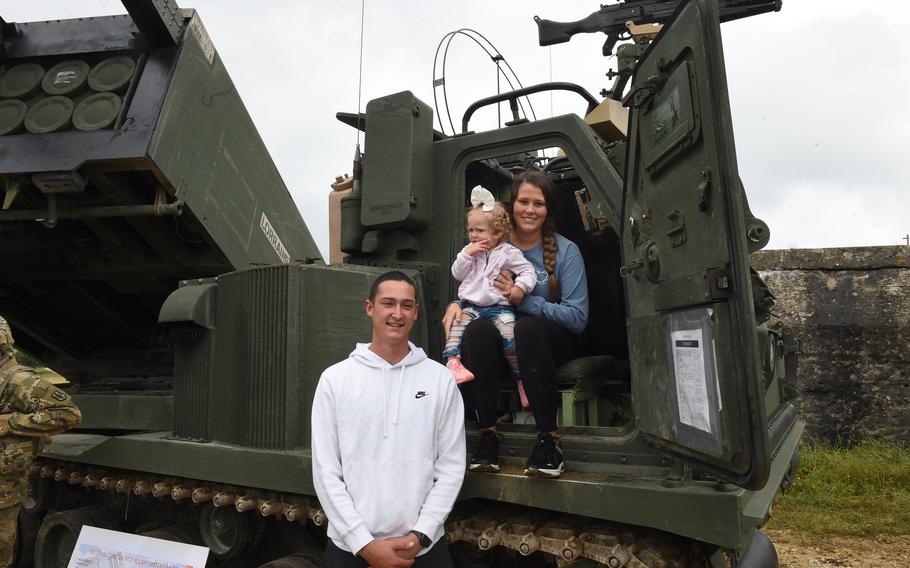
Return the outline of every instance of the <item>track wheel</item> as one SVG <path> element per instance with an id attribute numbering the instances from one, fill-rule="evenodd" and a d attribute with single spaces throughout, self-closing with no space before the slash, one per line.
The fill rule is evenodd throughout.
<path id="1" fill-rule="evenodd" d="M 18 516 L 18 530 L 16 560 L 14 567 L 19 568 L 35 568 L 34 558 L 36 537 L 42 521 L 41 515 L 30 513 L 23 507 L 21 507 Z"/>
<path id="2" fill-rule="evenodd" d="M 323 555 L 314 551 L 306 551 L 304 552 L 298 552 L 288 556 L 274 560 L 262 565 L 258 568 L 321 568 Z"/>
<path id="3" fill-rule="evenodd" d="M 216 507 L 208 502 L 200 512 L 199 523 L 199 531 L 205 544 L 216 558 L 223 560 L 235 557 L 251 549 L 258 537 L 260 532 L 262 519 L 256 514 L 241 513 L 232 507 Z"/>
<path id="4" fill-rule="evenodd" d="M 197 545 L 202 545 L 196 525 L 182 524 L 161 527 L 140 533 L 144 536 L 173 542 Z"/>
<path id="5" fill-rule="evenodd" d="M 35 563 L 35 568 L 61 568 L 67 566 L 74 549 L 76 541 L 83 525 L 115 530 L 119 528 L 117 520 L 113 513 L 106 509 L 99 507 L 82 507 L 82 508 L 63 511 L 46 516 L 43 521 L 37 535 L 35 549 L 36 554 Z"/>
<path id="6" fill-rule="evenodd" d="M 28 495 L 22 505 L 24 511 L 38 515 L 42 514 L 50 509 L 58 509 L 62 500 L 62 493 L 58 483 L 51 479 L 44 479 L 36 474 L 29 475 L 29 484 Z"/>
<path id="7" fill-rule="evenodd" d="M 454 566 L 458 568 L 493 568 L 499 566 L 499 549 L 495 548 L 488 550 L 482 550 L 475 545 L 464 541 L 459 541 L 449 546 Z"/>

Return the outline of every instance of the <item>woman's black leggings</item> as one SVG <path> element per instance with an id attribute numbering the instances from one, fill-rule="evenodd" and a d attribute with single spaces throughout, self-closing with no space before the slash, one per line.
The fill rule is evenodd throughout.
<path id="1" fill-rule="evenodd" d="M 515 327 L 515 343 L 520 377 L 525 388 L 538 431 L 555 431 L 558 392 L 554 374 L 557 368 L 579 354 L 580 349 L 578 336 L 570 332 L 559 324 L 545 318 L 533 316 L 526 316 L 517 320 Z M 500 378 L 508 377 L 508 368 L 502 352 L 502 338 L 491 321 L 476 319 L 468 325 L 462 338 L 462 362 L 475 376 L 475 380 L 462 384 L 461 389 L 467 410 L 476 412 L 480 427 L 487 428 L 494 426 L 497 418 L 497 386 Z"/>

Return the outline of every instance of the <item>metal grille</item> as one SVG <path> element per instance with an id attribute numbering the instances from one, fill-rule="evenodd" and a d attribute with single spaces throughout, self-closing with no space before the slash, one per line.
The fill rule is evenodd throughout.
<path id="1" fill-rule="evenodd" d="M 204 440 L 209 439 L 208 425 L 209 409 L 208 397 L 209 393 L 212 348 L 214 344 L 214 336 L 206 330 L 181 331 L 177 337 L 175 352 L 175 381 L 174 386 L 175 396 L 174 437 L 196 440 Z"/>
<path id="2" fill-rule="evenodd" d="M 299 271 L 287 266 L 275 266 L 232 273 L 219 278 L 216 323 L 218 342 L 212 391 L 213 413 L 211 424 L 213 439 L 246 446 L 267 449 L 288 449 L 293 447 L 296 428 L 289 429 L 288 409 L 294 409 L 297 398 L 296 362 L 297 324 L 295 317 L 289 317 L 289 303 L 293 304 L 295 314 L 300 285 Z"/>

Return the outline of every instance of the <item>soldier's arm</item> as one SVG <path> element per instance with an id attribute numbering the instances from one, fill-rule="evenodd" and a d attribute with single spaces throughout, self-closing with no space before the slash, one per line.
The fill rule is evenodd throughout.
<path id="1" fill-rule="evenodd" d="M 10 433 L 23 436 L 44 437 L 59 433 L 74 427 L 81 422 L 81 414 L 70 396 L 45 379 L 32 370 L 24 370 L 13 374 L 0 397 L 13 413 L 2 416 L 1 421 L 5 421 Z"/>

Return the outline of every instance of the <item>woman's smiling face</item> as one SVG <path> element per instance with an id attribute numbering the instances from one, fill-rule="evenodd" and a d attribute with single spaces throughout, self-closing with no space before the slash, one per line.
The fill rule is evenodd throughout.
<path id="1" fill-rule="evenodd" d="M 527 235 L 540 233 L 547 217 L 547 210 L 546 201 L 542 190 L 533 184 L 525 182 L 518 187 L 513 207 L 513 214 L 516 232 Z"/>

